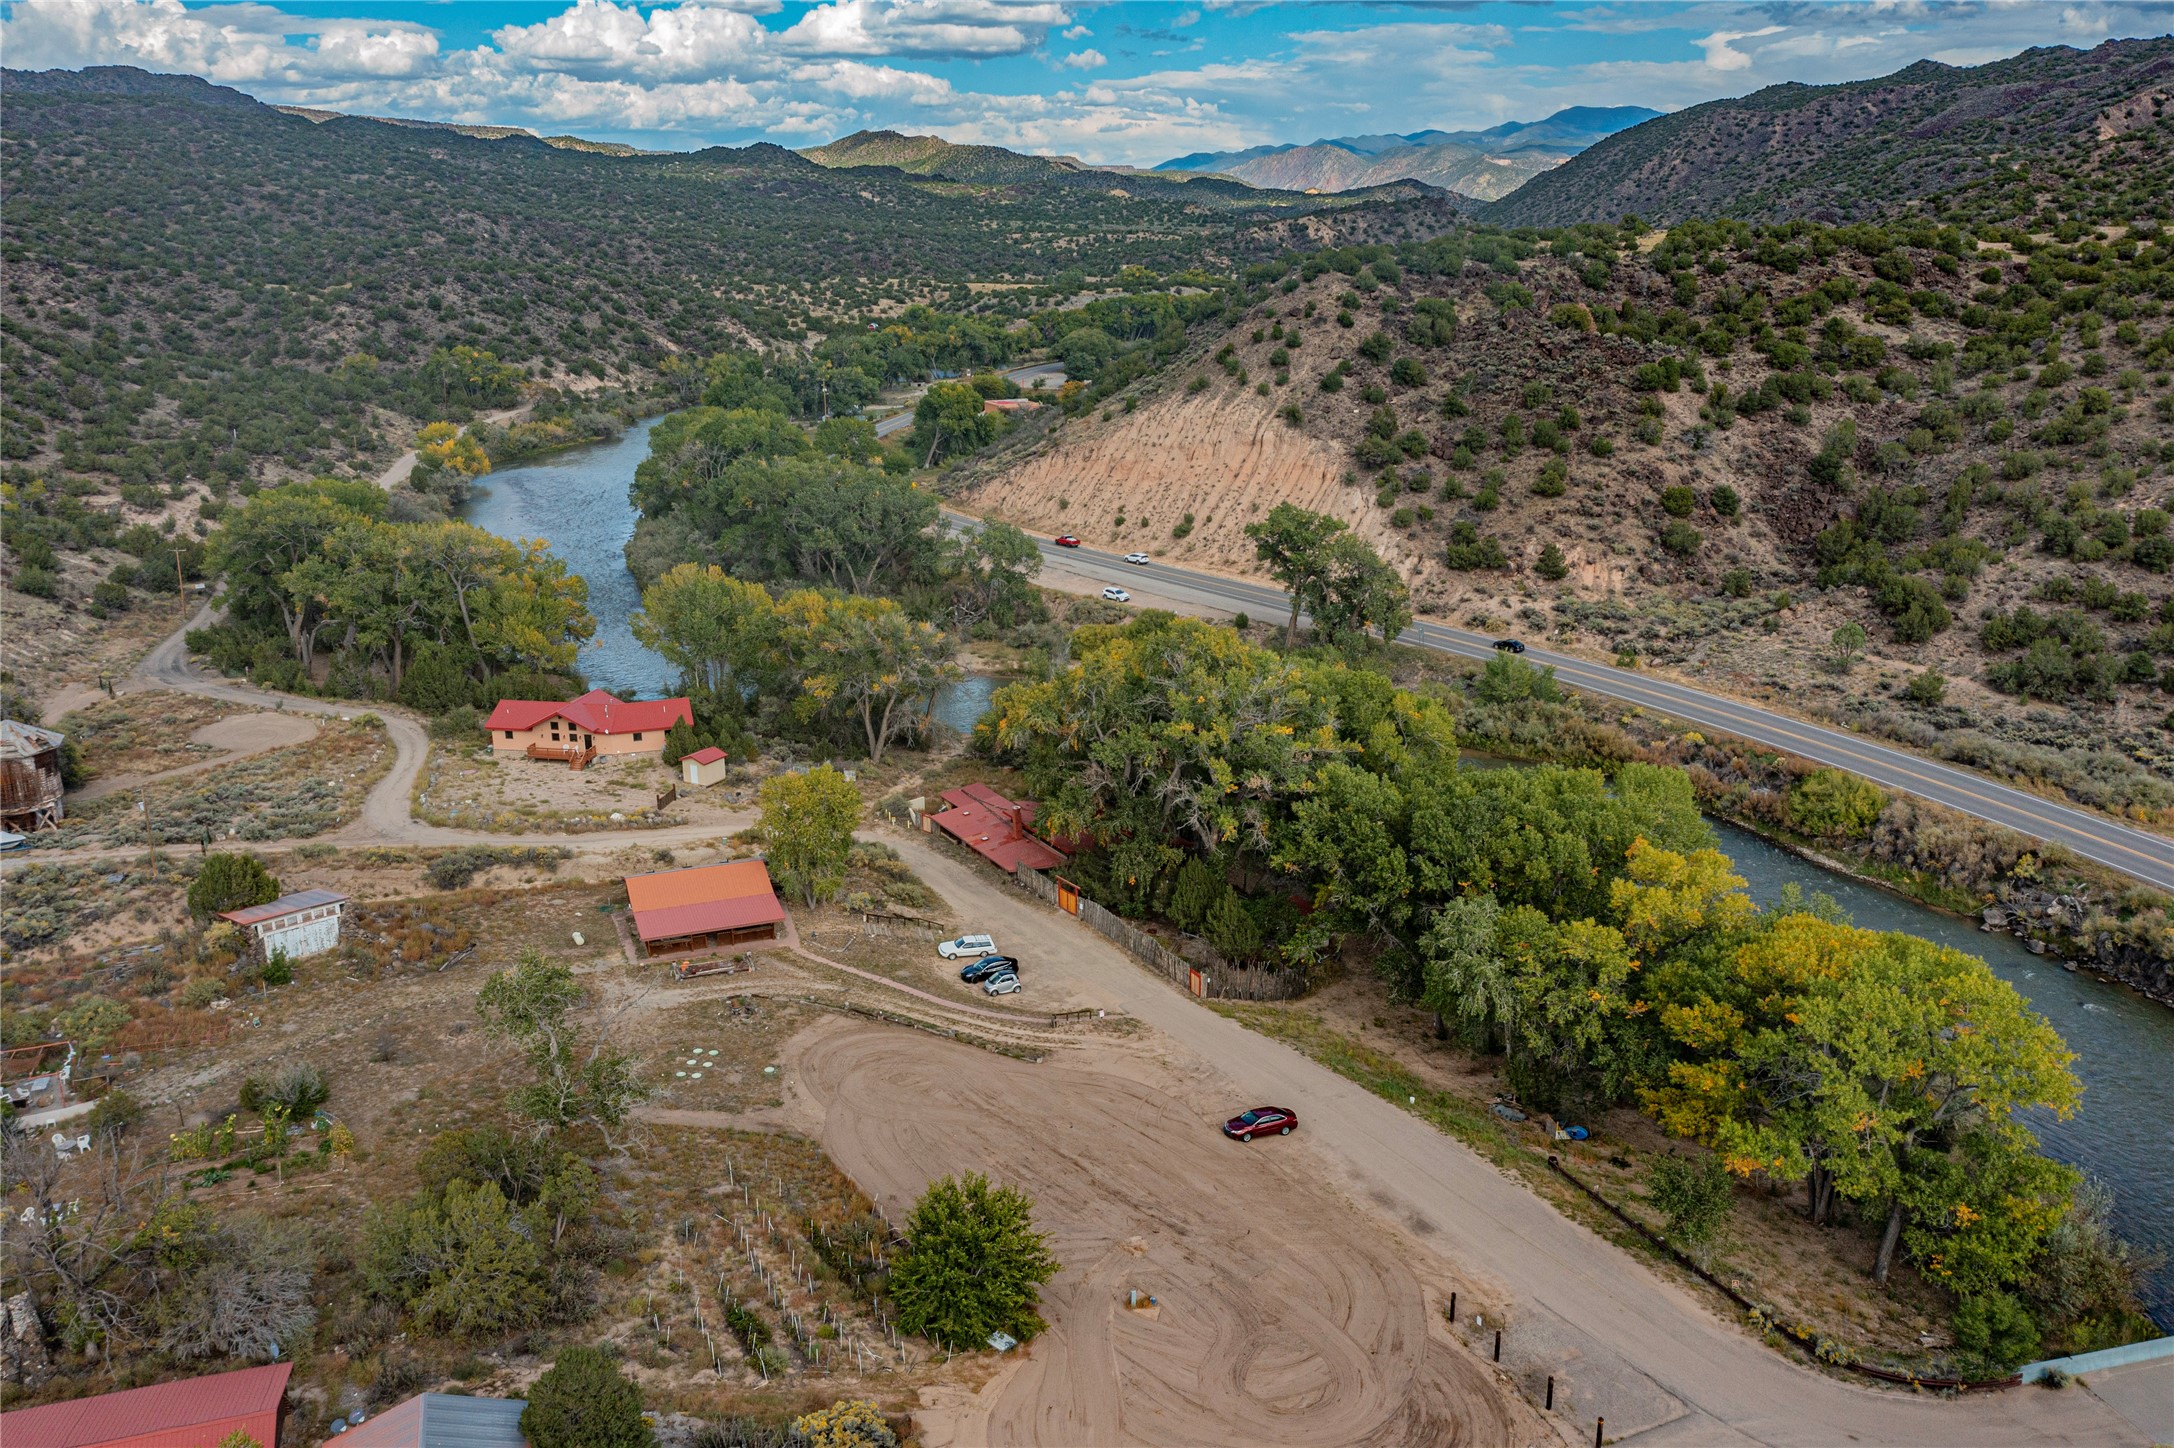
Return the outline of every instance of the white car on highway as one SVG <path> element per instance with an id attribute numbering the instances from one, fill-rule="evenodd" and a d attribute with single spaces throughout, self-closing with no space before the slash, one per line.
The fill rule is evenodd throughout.
<path id="1" fill-rule="evenodd" d="M 1147 566 L 1151 561 L 1150 556 L 1143 552 L 1134 552 L 1126 555 L 1124 561 L 1134 566 Z"/>
<path id="2" fill-rule="evenodd" d="M 1127 603 L 1131 601 L 1131 595 L 1123 587 L 1113 586 L 1105 587 L 1102 591 L 1101 596 L 1104 600 L 1122 603 Z"/>
<path id="3" fill-rule="evenodd" d="M 946 959 L 981 956 L 994 953 L 995 949 L 993 937 L 986 933 L 969 933 L 953 939 L 940 942 L 937 946 L 940 956 Z"/>

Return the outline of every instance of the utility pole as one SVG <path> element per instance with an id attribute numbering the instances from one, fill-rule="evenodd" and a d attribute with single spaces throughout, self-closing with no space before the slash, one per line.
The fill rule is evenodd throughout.
<path id="1" fill-rule="evenodd" d="M 181 549 L 176 548 L 172 550 L 176 561 L 177 587 L 177 599 L 184 611 L 186 610 L 187 596 Z"/>
<path id="2" fill-rule="evenodd" d="M 158 867 L 155 838 L 152 828 L 152 822 L 146 799 L 139 798 L 136 805 L 137 810 L 143 817 L 144 835 L 150 862 L 152 881 L 156 883 Z"/>

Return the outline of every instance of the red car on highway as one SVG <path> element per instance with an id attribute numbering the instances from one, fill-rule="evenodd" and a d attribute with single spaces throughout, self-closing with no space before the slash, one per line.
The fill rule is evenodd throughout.
<path id="1" fill-rule="evenodd" d="M 1296 1113 L 1287 1108 L 1265 1106 L 1248 1110 L 1226 1122 L 1223 1127 L 1224 1134 L 1243 1142 L 1249 1142 L 1255 1135 L 1271 1133 L 1287 1136 L 1297 1124 Z"/>
<path id="2" fill-rule="evenodd" d="M 1058 536 L 1053 540 L 1056 546 L 1071 548 L 1077 548 L 1081 546 L 1081 540 L 1073 535 L 1066 534 Z"/>

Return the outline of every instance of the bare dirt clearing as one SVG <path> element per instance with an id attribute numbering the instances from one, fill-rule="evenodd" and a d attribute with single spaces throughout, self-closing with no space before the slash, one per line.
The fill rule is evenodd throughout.
<path id="1" fill-rule="evenodd" d="M 207 769 L 267 751 L 313 740 L 320 730 L 316 723 L 305 717 L 280 713 L 254 713 L 223 717 L 190 732 L 187 743 L 195 749 L 214 751 L 208 757 L 145 774 L 115 774 L 95 779 L 73 798 L 84 803 L 139 784 Z"/>
<path id="2" fill-rule="evenodd" d="M 653 755 L 601 757 L 585 770 L 575 772 L 562 763 L 494 753 L 486 744 L 437 741 L 431 751 L 413 801 L 415 818 L 437 825 L 470 830 L 530 832 L 620 830 L 645 826 L 721 823 L 750 806 L 755 791 L 744 771 L 734 771 L 739 778 L 707 789 L 682 788 L 677 771 Z M 656 809 L 659 796 L 678 787 L 682 792 L 663 810 Z"/>
<path id="3" fill-rule="evenodd" d="M 1324 1191 L 1302 1138 L 1249 1148 L 1220 1140 L 1210 1112 L 1186 1104 L 1169 1083 L 1127 1079 L 1148 1068 L 1135 1057 L 1123 1074 L 1091 1056 L 1038 1067 L 895 1031 L 847 1026 L 813 1031 L 796 1042 L 795 1076 L 823 1107 L 825 1151 L 896 1218 L 932 1177 L 981 1170 L 1029 1191 L 1064 1271 L 1044 1293 L 1050 1332 L 966 1407 L 953 1427 L 958 1441 L 1005 1443 L 1335 1444 L 1538 1443 L 1554 1435 L 1445 1335 L 1428 1289 L 1432 1265 Z M 1124 1305 L 1133 1287 L 1159 1299 L 1153 1316 Z"/>

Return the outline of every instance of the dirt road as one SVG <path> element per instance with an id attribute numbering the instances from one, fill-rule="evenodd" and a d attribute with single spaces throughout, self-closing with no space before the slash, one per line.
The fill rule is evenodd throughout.
<path id="1" fill-rule="evenodd" d="M 409 448 L 398 455 L 376 479 L 377 485 L 389 491 L 407 480 L 418 460 L 417 449 Z M 511 408 L 483 414 L 476 421 L 502 427 L 526 411 L 526 403 Z"/>
<path id="2" fill-rule="evenodd" d="M 1595 1416 L 1606 1416 L 1608 1436 L 1658 1443 L 1977 1445 L 2141 1444 L 2150 1437 L 2092 1394 L 2023 1389 L 1947 1402 L 1825 1378 L 1761 1345 L 1699 1297 L 1661 1278 L 1616 1246 L 1560 1214 L 1462 1144 L 1303 1056 L 1192 1002 L 1075 920 L 1047 908 L 980 867 L 955 860 L 912 834 L 886 835 L 925 882 L 955 906 L 966 928 L 991 930 L 1024 960 L 1023 977 L 1060 977 L 1073 991 L 1138 1018 L 1160 1034 L 1166 1057 L 1199 1064 L 1228 1094 L 1198 1106 L 1203 1120 L 1264 1100 L 1296 1109 L 1309 1143 L 1349 1196 L 1447 1260 L 1465 1291 L 1507 1306 L 1504 1362 L 1528 1381 L 1555 1374 L 1563 1419 L 1590 1437 Z M 1023 1170 L 1053 1143 L 1029 1141 L 1023 1158 L 997 1158 L 1009 1170 Z M 1083 1143 L 1099 1165 L 1122 1160 L 1122 1150 Z M 1214 1151 L 1221 1143 L 1204 1135 L 1191 1150 Z M 1120 1143 L 1125 1124 L 1097 1122 Z M 848 1139 L 839 1149 L 875 1152 Z"/>
<path id="3" fill-rule="evenodd" d="M 1050 1332 L 950 1423 L 930 1430 L 957 1443 L 1243 1445 L 1539 1444 L 1554 1437 L 1545 1424 L 1449 1338 L 1429 1300 L 1424 1261 L 1325 1191 L 1307 1165 L 1313 1153 L 1294 1140 L 1243 1146 L 1220 1139 L 1208 1117 L 1168 1082 L 1149 1085 L 1090 1063 L 1034 1066 L 930 1038 L 857 1025 L 805 1034 L 789 1067 L 824 1110 L 823 1142 L 828 1155 L 896 1215 L 937 1175 L 977 1170 L 1028 1191 L 1063 1271 L 1043 1292 Z M 1133 1288 L 1158 1300 L 1149 1311 L 1126 1306 Z"/>
<path id="4" fill-rule="evenodd" d="M 290 713 L 347 719 L 374 712 L 383 722 L 396 753 L 392 768 L 369 792 L 357 820 L 315 839 L 343 846 L 492 844 L 508 846 L 557 845 L 582 853 L 615 850 L 631 843 L 663 847 L 716 840 L 755 821 L 751 810 L 696 825 L 583 833 L 502 833 L 435 826 L 413 819 L 410 801 L 431 744 L 421 723 L 397 710 L 361 702 L 288 695 L 212 676 L 190 661 L 185 641 L 188 630 L 206 627 L 217 617 L 217 604 L 208 602 L 188 623 L 154 647 L 117 687 L 121 693 L 164 689 Z M 140 853 L 140 846 L 65 852 L 71 860 Z M 55 856 L 46 852 L 26 852 L 6 860 L 8 867 Z M 278 850 L 309 841 L 275 840 L 254 843 L 258 850 Z"/>

